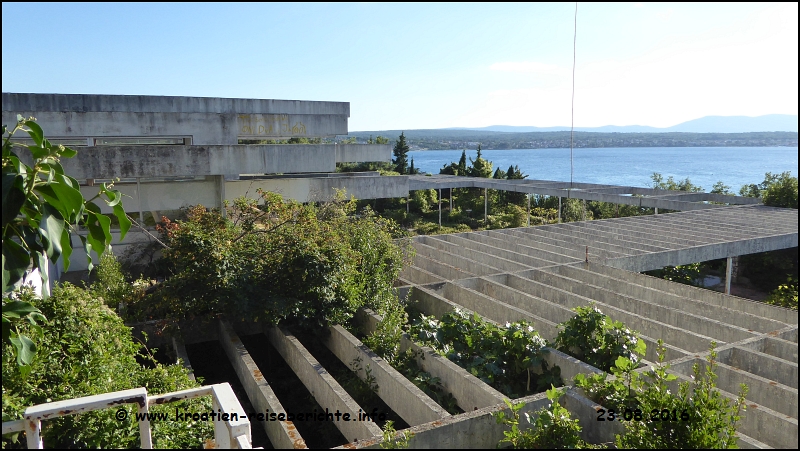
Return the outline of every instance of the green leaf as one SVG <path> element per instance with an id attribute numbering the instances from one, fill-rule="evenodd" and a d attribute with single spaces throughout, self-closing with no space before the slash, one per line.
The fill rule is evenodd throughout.
<path id="1" fill-rule="evenodd" d="M 120 229 L 120 241 L 122 241 L 130 228 L 132 223 L 128 218 L 125 212 L 121 203 L 119 203 L 113 207 L 113 213 L 117 218 L 119 223 Z"/>
<path id="2" fill-rule="evenodd" d="M 41 146 L 43 142 L 44 138 L 44 133 L 39 125 L 32 121 L 27 120 L 23 123 L 29 128 L 27 132 L 36 144 L 37 146 Z"/>
<path id="3" fill-rule="evenodd" d="M 34 145 L 30 146 L 26 146 L 31 152 L 34 159 L 37 160 L 42 159 L 50 155 L 50 150 L 46 148 L 44 148 L 37 146 L 32 146 Z"/>
<path id="4" fill-rule="evenodd" d="M 92 245 L 86 237 L 82 235 L 78 235 L 83 245 L 88 261 L 87 265 L 87 269 L 90 273 L 94 268 L 92 257 L 91 258 Z"/>
<path id="5" fill-rule="evenodd" d="M 60 213 L 54 208 L 47 204 L 42 207 L 42 216 L 39 225 L 39 232 L 44 240 L 46 254 L 54 263 L 62 253 L 62 248 L 61 243 L 62 237 L 65 227 L 64 220 Z"/>
<path id="6" fill-rule="evenodd" d="M 70 264 L 70 259 L 72 252 L 71 236 L 70 232 L 68 228 L 64 228 L 60 239 L 64 266 L 64 272 L 68 271 Z"/>
<path id="7" fill-rule="evenodd" d="M 24 192 L 24 178 L 20 175 L 12 173 L 4 173 L 2 181 L 2 226 L 4 227 L 16 218 L 20 213 L 21 208 L 26 199 Z"/>
<path id="8" fill-rule="evenodd" d="M 83 208 L 84 199 L 80 191 L 73 188 L 65 184 L 59 182 L 46 185 L 40 185 L 35 188 L 35 191 L 43 196 L 47 203 L 56 208 L 69 223 L 75 223 Z M 56 180 L 64 178 L 64 175 L 56 174 Z"/>
<path id="9" fill-rule="evenodd" d="M 59 153 L 61 157 L 69 158 L 73 158 L 77 155 L 77 151 L 74 150 L 68 147 L 64 146 Z"/>
<path id="10" fill-rule="evenodd" d="M 31 363 L 36 353 L 36 344 L 25 335 L 12 333 L 10 339 L 12 346 L 16 349 L 17 359 L 17 364 L 20 366 L 25 366 Z"/>
<path id="11" fill-rule="evenodd" d="M 43 298 L 48 298 L 50 293 L 49 278 L 49 273 L 48 260 L 46 254 L 41 252 L 36 252 L 34 260 L 35 266 L 39 269 L 39 273 L 41 281 L 42 293 Z"/>
<path id="12" fill-rule="evenodd" d="M 30 257 L 27 251 L 21 245 L 10 239 L 5 239 L 2 248 L 2 273 L 3 293 L 10 292 L 13 285 L 21 280 L 25 272 L 28 268 L 30 264 Z"/>

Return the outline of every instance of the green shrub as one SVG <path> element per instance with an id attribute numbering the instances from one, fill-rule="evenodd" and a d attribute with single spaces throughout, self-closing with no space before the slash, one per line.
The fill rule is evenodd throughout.
<path id="1" fill-rule="evenodd" d="M 693 286 L 698 286 L 697 280 L 701 277 L 701 263 L 694 263 L 690 264 L 677 266 L 667 266 L 661 269 L 644 272 L 645 274 L 671 281 Z"/>
<path id="2" fill-rule="evenodd" d="M 514 404 L 508 400 L 504 400 L 510 411 L 510 416 L 503 411 L 498 412 L 494 415 L 498 424 L 505 424 L 510 430 L 504 432 L 504 437 L 497 446 L 507 443 L 514 449 L 585 449 L 602 447 L 589 444 L 580 438 L 581 428 L 577 419 L 571 419 L 569 411 L 558 403 L 558 398 L 563 395 L 557 388 L 553 387 L 546 392 L 550 405 L 546 408 L 542 408 L 534 414 L 536 419 L 531 422 L 531 415 L 525 414 L 526 419 L 531 425 L 529 429 L 519 430 L 520 416 L 519 412 L 526 404 L 522 402 Z"/>
<path id="3" fill-rule="evenodd" d="M 446 314 L 439 320 L 423 315 L 412 323 L 411 330 L 412 337 L 419 342 L 430 346 L 472 374 L 510 397 L 515 398 L 538 392 L 552 384 L 561 385 L 560 369 L 556 367 L 549 369 L 543 357 L 546 341 L 525 321 L 507 323 L 503 328 L 483 320 L 477 313 L 471 316 L 460 310 Z M 542 374 L 533 374 L 531 368 L 541 369 Z"/>
<path id="4" fill-rule="evenodd" d="M 360 306 L 373 307 L 393 296 L 392 286 L 406 257 L 407 243 L 396 244 L 393 240 L 404 235 L 393 221 L 377 217 L 369 208 L 356 217 L 354 200 L 337 199 L 319 206 L 286 200 L 274 193 L 261 192 L 260 202 L 240 198 L 228 210 L 227 219 L 198 205 L 189 209 L 186 221 L 167 222 L 162 228 L 164 240 L 171 247 L 164 251 L 164 257 L 174 269 L 174 273 L 155 293 L 129 307 L 130 317 L 140 320 L 155 318 L 160 319 L 207 318 L 222 314 L 234 318 L 244 318 L 274 323 L 285 321 L 313 330 L 332 324 L 345 324 Z"/>
<path id="5" fill-rule="evenodd" d="M 614 409 L 616 415 L 624 415 L 624 409 L 637 409 L 631 421 L 625 421 L 625 433 L 616 437 L 616 447 L 641 449 L 680 448 L 731 448 L 736 446 L 736 429 L 742 412 L 745 408 L 746 385 L 742 384 L 737 399 L 733 402 L 723 396 L 716 388 L 716 343 L 712 342 L 704 372 L 697 363 L 693 368 L 693 383 L 683 382 L 678 384 L 677 391 L 672 392 L 677 376 L 668 373 L 669 365 L 664 364 L 665 349 L 660 339 L 658 345 L 658 362 L 649 371 L 640 374 L 634 371 L 636 364 L 624 357 L 619 357 L 612 371 L 615 377 L 610 379 L 605 373 L 588 376 L 580 374 L 575 377 L 575 385 L 583 390 L 596 402 L 609 409 Z M 661 415 L 665 412 L 669 413 L 670 421 L 650 421 L 651 415 Z"/>
<path id="6" fill-rule="evenodd" d="M 27 378 L 12 370 L 12 354 L 6 345 L 3 349 L 3 421 L 21 418 L 23 410 L 31 405 L 140 387 L 146 387 L 150 394 L 159 394 L 199 386 L 189 378 L 186 369 L 179 365 L 161 366 L 133 338 L 130 330 L 116 314 L 88 291 L 66 284 L 55 289 L 52 296 L 47 299 L 35 299 L 30 293 L 23 296 L 47 316 L 46 332 L 42 337 L 37 355 Z M 48 447 L 77 448 L 128 448 L 140 446 L 137 421 L 119 422 L 114 417 L 116 409 L 112 408 L 45 421 L 42 432 L 43 441 Z M 185 448 L 201 446 L 204 439 L 213 437 L 212 424 L 207 422 L 152 421 L 154 444 L 159 447 Z M 152 412 L 174 412 L 175 407 L 194 412 L 207 412 L 212 409 L 208 397 L 153 407 Z M 134 406 L 127 406 L 129 418 L 133 416 Z M 137 362 L 137 358 L 148 364 L 148 369 Z M 4 447 L 9 439 L 4 438 Z"/>
<path id="7" fill-rule="evenodd" d="M 798 289 L 797 280 L 790 275 L 789 276 L 787 282 L 775 289 L 765 301 L 768 304 L 798 310 Z"/>
<path id="8" fill-rule="evenodd" d="M 637 333 L 625 327 L 621 322 L 615 321 L 605 315 L 594 305 L 583 307 L 576 307 L 574 310 L 577 314 L 564 323 L 559 324 L 560 330 L 554 342 L 557 349 L 571 355 L 604 371 L 609 371 L 614 365 L 618 357 L 625 357 L 634 362 L 638 362 L 640 356 L 644 356 L 646 349 L 646 344 L 639 338 Z"/>

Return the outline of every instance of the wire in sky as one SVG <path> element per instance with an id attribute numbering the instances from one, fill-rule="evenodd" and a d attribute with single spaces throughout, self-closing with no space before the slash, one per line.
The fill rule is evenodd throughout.
<path id="1" fill-rule="evenodd" d="M 570 148 L 570 167 L 571 171 L 570 180 L 570 188 L 573 189 L 573 179 L 574 175 L 573 158 L 574 132 L 574 105 L 575 83 L 575 73 L 576 51 L 577 20 L 577 9 L 578 5 L 576 1 L 575 7 L 574 24 L 573 51 L 572 97 L 571 125 Z"/>

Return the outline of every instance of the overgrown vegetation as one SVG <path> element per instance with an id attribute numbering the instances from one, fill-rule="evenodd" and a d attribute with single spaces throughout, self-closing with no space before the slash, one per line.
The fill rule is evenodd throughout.
<path id="1" fill-rule="evenodd" d="M 610 371 L 619 357 L 625 357 L 636 364 L 645 353 L 646 349 L 646 343 L 638 337 L 638 333 L 627 328 L 621 322 L 613 320 L 603 313 L 594 305 L 574 308 L 576 315 L 559 325 L 560 330 L 555 340 L 554 344 L 557 349 L 605 371 Z"/>
<path id="2" fill-rule="evenodd" d="M 195 387 L 198 383 L 190 379 L 183 365 L 162 365 L 155 361 L 152 352 L 134 340 L 130 329 L 124 326 L 122 320 L 89 290 L 66 284 L 56 288 L 50 298 L 38 299 L 29 291 L 21 292 L 20 297 L 40 309 L 48 319 L 44 326 L 47 332 L 40 337 L 40 351 L 32 362 L 29 374 L 24 376 L 15 370 L 14 357 L 8 346 L 4 344 L 2 374 L 3 421 L 20 419 L 25 408 L 37 404 L 140 387 L 145 387 L 152 395 Z M 120 422 L 115 418 L 116 408 L 57 418 L 43 423 L 42 436 L 46 446 L 56 448 L 134 448 L 139 446 L 138 423 L 134 420 L 135 406 L 126 406 L 129 421 Z M 153 421 L 151 425 L 154 445 L 161 448 L 200 448 L 205 440 L 213 437 L 212 422 Z M 151 412 L 173 413 L 175 408 L 198 413 L 211 411 L 211 400 L 206 397 L 151 407 Z M 3 437 L 4 448 L 18 437 Z"/>
<path id="3" fill-rule="evenodd" d="M 698 286 L 698 280 L 702 274 L 702 263 L 691 263 L 691 264 L 675 266 L 667 266 L 661 269 L 646 271 L 644 274 L 675 282 L 693 286 Z"/>
<path id="4" fill-rule="evenodd" d="M 3 125 L 2 164 L 2 282 L 3 288 L 2 327 L 3 345 L 9 345 L 16 356 L 16 363 L 23 375 L 30 370 L 30 365 L 36 353 L 36 344 L 24 333 L 20 332 L 19 324 L 25 323 L 37 332 L 41 330 L 36 322 L 44 319 L 39 311 L 26 302 L 12 299 L 26 277 L 35 286 L 40 286 L 42 295 L 48 298 L 50 289 L 49 262 L 55 263 L 61 258 L 64 263 L 64 270 L 68 269 L 72 252 L 71 234 L 79 225 L 89 232 L 79 236 L 91 270 L 92 266 L 91 250 L 103 255 L 111 241 L 110 227 L 111 221 L 94 201 L 101 198 L 112 209 L 123 239 L 131 224 L 122 206 L 122 194 L 110 184 L 102 183 L 98 194 L 89 200 L 84 199 L 77 180 L 65 174 L 60 162 L 61 158 L 73 158 L 77 152 L 62 145 L 54 145 L 45 138 L 43 131 L 33 117 L 26 119 L 17 114 L 17 122 L 12 130 Z M 34 144 L 28 145 L 14 140 L 14 135 L 19 131 L 26 132 Z M 32 161 L 32 167 L 24 163 L 26 159 Z"/>
<path id="5" fill-rule="evenodd" d="M 503 328 L 484 320 L 477 314 L 470 315 L 463 311 L 457 311 L 443 315 L 440 320 L 422 315 L 411 324 L 411 335 L 416 341 L 431 347 L 472 374 L 511 398 L 515 398 L 538 392 L 551 385 L 561 385 L 560 371 L 557 367 L 549 368 L 543 357 L 546 341 L 525 321 L 507 323 Z M 541 374 L 535 374 L 530 368 L 541 369 Z"/>
<path id="6" fill-rule="evenodd" d="M 746 385 L 742 384 L 737 399 L 731 402 L 716 389 L 716 343 L 712 342 L 706 365 L 701 369 L 697 363 L 693 368 L 693 382 L 676 383 L 677 376 L 668 373 L 669 365 L 664 364 L 665 350 L 662 340 L 658 341 L 658 362 L 648 371 L 641 373 L 635 371 L 636 363 L 624 357 L 619 357 L 611 371 L 615 377 L 609 377 L 606 373 L 587 376 L 580 374 L 575 377 L 575 385 L 583 390 L 597 403 L 614 410 L 616 415 L 628 415 L 631 420 L 625 422 L 625 433 L 616 436 L 616 445 L 620 448 L 654 449 L 659 448 L 735 448 L 737 438 L 735 434 L 741 413 L 745 408 Z"/>
<path id="7" fill-rule="evenodd" d="M 161 319 L 208 318 L 223 314 L 231 318 L 244 318 L 274 323 L 284 321 L 309 329 L 348 322 L 358 307 L 367 306 L 379 311 L 395 297 L 391 287 L 401 268 L 406 250 L 392 240 L 403 235 L 393 222 L 376 216 L 368 208 L 355 215 L 355 201 L 340 195 L 338 199 L 320 205 L 299 203 L 284 199 L 280 195 L 259 191 L 260 200 L 239 198 L 228 209 L 225 218 L 217 211 L 198 206 L 187 209 L 185 221 L 168 221 L 160 229 L 164 242 L 170 247 L 162 252 L 172 274 L 153 293 L 135 301 L 128 308 L 128 318 L 141 320 L 154 318 Z"/>
<path id="8" fill-rule="evenodd" d="M 597 449 L 603 447 L 590 444 L 580 438 L 581 427 L 577 419 L 571 419 L 569 411 L 557 401 L 564 394 L 553 386 L 546 393 L 550 403 L 548 407 L 541 409 L 532 415 L 525 413 L 525 419 L 531 426 L 524 430 L 520 429 L 520 410 L 525 407 L 525 402 L 513 403 L 508 400 L 504 400 L 510 412 L 501 411 L 494 414 L 497 422 L 506 426 L 510 429 L 504 432 L 504 438 L 499 442 L 498 447 L 507 444 L 514 449 Z M 532 422 L 531 417 L 536 417 Z"/>
<path id="9" fill-rule="evenodd" d="M 765 302 L 772 305 L 798 310 L 798 284 L 796 279 L 790 275 L 788 278 L 787 283 L 780 285 L 777 289 L 772 292 Z"/>
<path id="10" fill-rule="evenodd" d="M 382 449 L 405 449 L 409 447 L 409 442 L 414 434 L 407 431 L 405 431 L 401 434 L 396 431 L 392 421 L 387 421 L 383 429 L 383 439 L 380 445 Z"/>

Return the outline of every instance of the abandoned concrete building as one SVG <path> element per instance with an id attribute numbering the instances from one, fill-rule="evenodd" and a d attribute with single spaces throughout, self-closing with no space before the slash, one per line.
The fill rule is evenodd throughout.
<path id="1" fill-rule="evenodd" d="M 242 140 L 331 137 L 348 133 L 349 102 L 331 102 L 178 97 L 2 93 L 2 123 L 16 123 L 16 115 L 35 116 L 51 141 L 80 148 L 77 158 L 62 161 L 65 171 L 81 181 L 87 195 L 98 182 L 120 177 L 117 187 L 126 195 L 125 210 L 146 225 L 191 204 L 221 207 L 225 201 L 255 193 L 258 187 L 303 202 L 328 199 L 340 188 L 360 199 L 407 197 L 412 190 L 470 187 L 652 207 L 674 213 L 413 238 L 416 256 L 394 284 L 400 296 L 414 302 L 426 314 L 439 316 L 456 308 L 471 310 L 496 323 L 530 320 L 545 339 L 555 338 L 558 324 L 570 318 L 573 308 L 593 302 L 613 318 L 640 332 L 648 346 L 646 361 L 655 361 L 656 340 L 664 339 L 670 371 L 681 381 L 690 380 L 694 363 L 703 363 L 711 341 L 718 342 L 718 387 L 724 396 L 735 400 L 740 383 L 748 384 L 747 405 L 738 433 L 741 448 L 798 447 L 798 312 L 722 293 L 683 285 L 640 274 L 661 267 L 728 258 L 727 284 L 732 279 L 736 256 L 798 247 L 797 211 L 763 206 L 758 199 L 642 188 L 539 180 L 499 180 L 446 176 L 381 176 L 377 173 L 335 173 L 336 163 L 390 161 L 392 145 L 318 144 L 279 145 L 239 144 Z M 335 326 L 325 347 L 346 365 L 356 357 L 369 364 L 379 388 L 378 396 L 410 426 L 412 448 L 494 448 L 504 434 L 491 413 L 505 408 L 503 395 L 449 360 L 406 339 L 405 346 L 423 351 L 419 366 L 440 380 L 465 413 L 451 415 L 342 327 Z M 216 340 L 224 351 L 250 404 L 259 411 L 287 412 L 252 357 L 244 336 L 258 335 L 273 346 L 320 406 L 354 413 L 361 408 L 297 338 L 279 328 L 220 323 L 212 330 L 182 330 L 182 336 L 166 343 L 191 366 L 185 346 Z M 552 349 L 547 362 L 559 366 L 566 385 L 562 404 L 581 422 L 583 438 L 593 443 L 611 442 L 622 424 L 596 422 L 598 406 L 569 384 L 576 374 L 600 373 L 599 369 Z M 165 398 L 135 390 L 34 406 L 25 411 L 25 421 L 3 423 L 3 432 L 25 429 L 29 447 L 38 447 L 40 422 L 70 405 L 73 412 L 93 410 L 120 399 L 148 406 Z M 303 448 L 307 444 L 292 421 L 215 421 L 215 437 L 221 446 L 249 448 L 254 427 L 263 429 L 274 448 Z M 379 427 L 367 422 L 334 422 L 349 448 L 378 448 L 383 437 Z M 229 413 L 242 407 L 228 384 L 215 384 L 176 397 L 214 396 L 215 407 Z M 544 393 L 522 398 L 529 413 L 546 405 L 548 401 Z M 124 243 L 114 245 L 116 250 L 148 240 L 146 235 L 132 229 Z M 376 327 L 376 314 L 364 310 L 359 319 L 366 330 Z M 150 445 L 149 423 L 141 421 L 142 447 Z M 75 256 L 70 269 L 85 269 L 86 261 Z"/>

